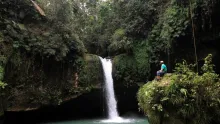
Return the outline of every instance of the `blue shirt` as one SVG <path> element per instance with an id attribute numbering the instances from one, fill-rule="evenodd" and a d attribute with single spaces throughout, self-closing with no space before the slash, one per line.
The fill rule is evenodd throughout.
<path id="1" fill-rule="evenodd" d="M 167 68 L 165 64 L 163 64 L 161 65 L 161 69 L 163 72 L 167 72 Z"/>

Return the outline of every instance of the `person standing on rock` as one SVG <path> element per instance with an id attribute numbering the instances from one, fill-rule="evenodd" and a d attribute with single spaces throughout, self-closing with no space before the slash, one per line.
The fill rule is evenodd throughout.
<path id="1" fill-rule="evenodd" d="M 166 73 L 167 73 L 167 68 L 165 64 L 164 65 L 164 61 L 160 61 L 161 68 L 158 72 L 157 70 L 157 75 L 156 79 L 159 80 L 160 80 L 162 76 Z"/>

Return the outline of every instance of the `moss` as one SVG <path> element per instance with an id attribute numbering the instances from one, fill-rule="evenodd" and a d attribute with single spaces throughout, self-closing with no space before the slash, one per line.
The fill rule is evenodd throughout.
<path id="1" fill-rule="evenodd" d="M 75 71 L 75 66 L 71 63 L 66 63 L 55 61 L 54 59 L 42 58 L 36 55 L 31 55 L 24 53 L 17 52 L 12 55 L 6 67 L 6 74 L 5 79 L 10 87 L 7 90 L 7 98 L 10 99 L 7 104 L 6 109 L 12 111 L 20 111 L 24 110 L 37 109 L 42 106 L 47 105 L 59 105 L 64 102 L 71 99 L 76 97 L 84 93 L 89 91 L 89 86 L 78 83 L 80 84 L 78 88 L 74 87 L 75 79 L 74 75 Z"/>
<path id="2" fill-rule="evenodd" d="M 143 82 L 147 80 L 150 75 L 150 66 L 149 59 L 146 47 L 146 45 L 142 42 L 143 43 L 139 43 L 133 44 L 133 53 L 132 55 L 126 54 L 122 54 L 115 57 L 114 56 L 113 63 L 113 76 L 114 80 L 116 83 L 116 85 L 120 85 L 129 86 L 137 85 L 138 82 Z"/>
<path id="3" fill-rule="evenodd" d="M 120 83 L 120 84 L 125 86 L 129 86 L 133 84 L 134 84 L 135 80 L 137 80 L 136 77 L 137 79 L 136 71 L 137 73 L 136 68 L 136 62 L 135 62 L 133 57 L 131 56 L 125 55 L 127 54 L 121 54 L 123 55 L 119 55 L 115 57 L 114 56 L 113 65 L 113 76 L 115 84 L 115 85 L 119 85 L 119 81 Z"/>
<path id="4" fill-rule="evenodd" d="M 84 47 L 77 34 L 74 33 L 66 28 L 62 28 L 46 19 L 42 19 L 36 11 L 31 2 L 27 0 L 14 3 L 12 0 L 1 2 L 0 14 L 1 12 L 0 23 L 1 28 L 0 33 L 0 61 L 5 71 L 4 81 L 10 86 L 6 88 L 7 100 L 6 110 L 17 111 L 36 109 L 45 105 L 57 105 L 62 103 L 67 100 L 69 100 L 89 91 L 88 85 L 82 85 L 82 87 L 74 88 L 74 81 L 75 79 L 74 74 L 82 65 L 82 56 L 85 51 Z M 18 16 L 17 13 L 24 14 L 23 17 Z M 24 7 L 18 9 L 19 5 Z M 10 7 L 5 8 L 3 7 L 10 5 Z M 15 12 L 15 10 L 19 10 L 19 12 Z M 49 22 L 51 25 L 48 26 Z"/>
<path id="5" fill-rule="evenodd" d="M 176 71 L 171 75 L 165 75 L 161 81 L 153 81 L 149 82 L 140 88 L 137 95 L 138 97 L 139 106 L 145 113 L 148 117 L 150 123 L 157 124 L 175 123 L 200 124 L 215 123 L 219 123 L 220 111 L 219 95 L 220 91 L 219 79 L 218 75 L 214 73 L 210 57 L 212 56 L 210 55 L 205 59 L 205 63 L 203 67 L 203 74 L 199 75 L 190 69 L 192 66 L 185 63 L 181 64 L 177 64 Z"/>
<path id="6" fill-rule="evenodd" d="M 84 63 L 82 68 L 79 73 L 79 85 L 83 87 L 91 87 L 89 88 L 96 87 L 101 87 L 101 86 L 103 79 L 103 74 L 101 62 L 98 56 L 97 55 L 87 54 L 86 53 Z"/>
<path id="7" fill-rule="evenodd" d="M 164 53 L 168 51 L 168 50 L 172 51 L 170 49 L 177 41 L 179 37 L 187 35 L 185 33 L 190 25 L 190 21 L 188 17 L 188 7 L 183 5 L 179 5 L 177 1 L 175 0 L 170 0 L 169 3 L 168 5 L 167 3 L 167 7 L 164 12 L 160 13 L 158 22 L 154 25 L 151 31 L 148 36 L 147 42 L 149 55 L 151 59 L 150 61 L 153 62 L 158 62 L 160 58 L 161 59 L 167 59 L 165 58 L 161 58 L 160 53 Z"/>
<path id="8" fill-rule="evenodd" d="M 103 80 L 102 69 L 101 63 L 98 56 L 94 55 L 87 55 L 83 58 L 84 57 L 79 57 L 75 58 L 74 63 L 54 60 L 53 58 L 43 58 L 39 55 L 31 55 L 26 53 L 22 53 L 17 50 L 10 58 L 7 64 L 6 69 L 6 74 L 5 79 L 10 87 L 7 88 L 7 94 L 11 94 L 7 96 L 9 100 L 7 104 L 6 110 L 14 111 L 18 111 L 36 109 L 45 105 L 59 105 L 66 101 L 77 97 L 84 93 L 89 92 L 93 88 L 100 88 Z M 76 81 L 75 73 L 78 73 L 79 77 L 78 82 L 78 86 L 75 85 Z"/>

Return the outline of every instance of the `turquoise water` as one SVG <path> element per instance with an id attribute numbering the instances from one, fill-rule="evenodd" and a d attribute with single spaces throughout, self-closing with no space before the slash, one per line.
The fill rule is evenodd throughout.
<path id="1" fill-rule="evenodd" d="M 123 119 L 122 121 L 116 122 L 111 122 L 111 120 L 100 120 L 102 119 L 98 120 L 99 119 L 93 120 L 80 120 L 66 121 L 58 122 L 54 122 L 44 123 L 47 124 L 149 124 L 147 120 L 147 119 L 140 118 L 138 119 Z"/>

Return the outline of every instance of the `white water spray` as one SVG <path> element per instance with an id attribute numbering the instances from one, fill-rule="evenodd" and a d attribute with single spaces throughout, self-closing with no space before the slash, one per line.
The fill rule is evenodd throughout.
<path id="1" fill-rule="evenodd" d="M 100 57 L 100 59 L 102 63 L 104 73 L 105 77 L 105 82 L 106 96 L 107 106 L 108 114 L 108 118 L 112 120 L 117 120 L 121 119 L 118 114 L 117 107 L 117 103 L 115 97 L 113 84 L 112 73 L 112 63 L 110 59 L 104 59 Z"/>

